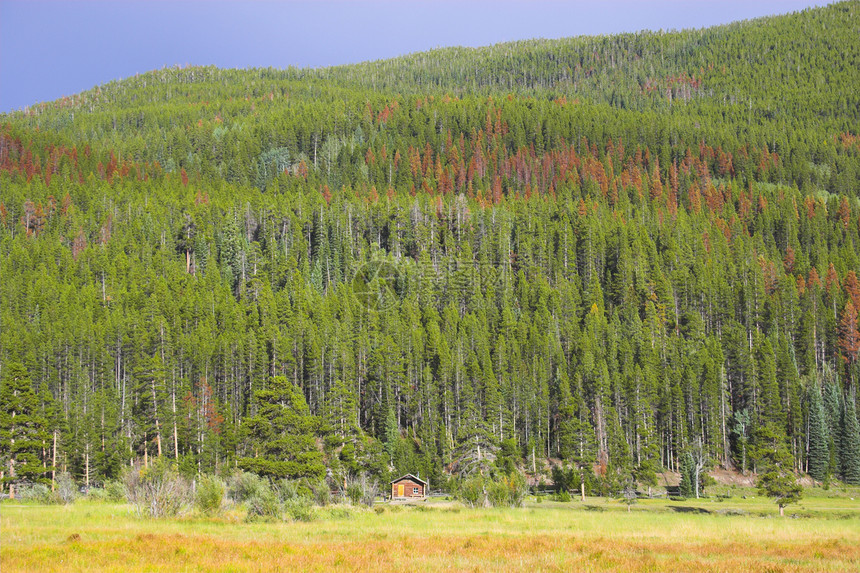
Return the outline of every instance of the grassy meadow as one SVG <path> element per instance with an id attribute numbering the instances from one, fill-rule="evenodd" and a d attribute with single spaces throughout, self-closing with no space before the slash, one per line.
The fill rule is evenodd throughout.
<path id="1" fill-rule="evenodd" d="M 763 498 L 694 501 L 642 500 L 629 511 L 618 501 L 595 498 L 567 503 L 529 500 L 523 509 L 468 509 L 452 502 L 434 502 L 413 506 L 378 505 L 372 510 L 334 506 L 318 510 L 314 521 L 290 523 L 245 523 L 239 507 L 215 519 L 196 516 L 167 520 L 136 519 L 128 505 L 80 500 L 71 506 L 40 506 L 6 500 L 0 506 L 0 569 L 4 573 L 66 571 L 144 572 L 149 571 L 399 571 L 725 571 L 774 572 L 860 571 L 860 497 L 810 497 L 787 509 L 785 518 L 778 518 L 775 505 Z"/>

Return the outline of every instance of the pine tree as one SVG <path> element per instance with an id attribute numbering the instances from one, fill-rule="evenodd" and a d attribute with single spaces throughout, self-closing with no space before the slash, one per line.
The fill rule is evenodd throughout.
<path id="1" fill-rule="evenodd" d="M 30 377 L 25 367 L 19 363 L 11 362 L 6 367 L 0 390 L 0 456 L 3 467 L 8 468 L 8 473 L 3 477 L 2 484 L 8 484 L 10 498 L 14 498 L 16 485 L 28 482 L 46 483 L 50 485 L 51 481 L 45 474 L 52 471 L 53 467 L 43 467 L 40 455 L 51 437 L 48 427 L 48 421 L 44 416 L 39 397 L 34 390 Z"/>
<path id="2" fill-rule="evenodd" d="M 326 473 L 322 461 L 322 453 L 317 449 L 314 437 L 319 425 L 317 418 L 311 414 L 301 390 L 284 377 L 276 376 L 271 379 L 268 389 L 257 391 L 253 397 L 257 413 L 245 420 L 243 427 L 244 434 L 253 446 L 255 456 L 238 459 L 238 466 L 244 470 L 275 478 L 321 477 Z"/>
<path id="3" fill-rule="evenodd" d="M 692 498 L 694 495 L 694 472 L 695 474 L 693 458 L 689 452 L 685 452 L 682 457 L 681 472 L 679 487 L 680 495 L 686 498 Z"/>
<path id="4" fill-rule="evenodd" d="M 840 449 L 841 475 L 844 482 L 853 485 L 860 485 L 860 427 L 857 420 L 854 395 L 844 397 L 842 411 L 841 430 Z"/>
<path id="5" fill-rule="evenodd" d="M 751 452 L 751 456 L 756 463 L 759 471 L 757 486 L 760 494 L 773 498 L 778 506 L 780 515 L 784 515 L 784 508 L 789 504 L 798 503 L 802 497 L 802 487 L 797 481 L 793 471 L 794 460 L 786 445 L 785 438 L 777 427 L 771 424 L 757 428 L 755 436 L 755 446 Z"/>
<path id="6" fill-rule="evenodd" d="M 825 379 L 823 391 L 823 401 L 828 431 L 829 473 L 836 474 L 840 472 L 841 467 L 840 458 L 842 451 L 840 444 L 842 435 L 841 424 L 843 407 L 842 402 L 842 394 L 839 388 L 839 383 L 831 369 L 827 368 L 823 371 Z"/>
<path id="7" fill-rule="evenodd" d="M 812 478 L 818 481 L 824 481 L 827 477 L 829 469 L 830 455 L 828 444 L 828 428 L 826 422 L 826 416 L 822 399 L 820 392 L 820 388 L 813 377 L 809 384 L 807 392 L 808 410 L 808 423 L 809 431 L 808 435 L 807 472 Z"/>

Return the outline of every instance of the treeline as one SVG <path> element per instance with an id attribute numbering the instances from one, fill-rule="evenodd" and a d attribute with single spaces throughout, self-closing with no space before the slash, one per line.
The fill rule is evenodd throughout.
<path id="1" fill-rule="evenodd" d="M 593 473 L 598 481 L 634 477 L 648 483 L 661 468 L 678 471 L 692 448 L 725 467 L 754 470 L 754 451 L 777 438 L 787 445 L 796 469 L 822 481 L 832 477 L 860 483 L 860 431 L 857 424 L 860 205 L 855 188 L 860 160 L 851 99 L 823 99 L 824 116 L 795 113 L 788 95 L 772 114 L 712 97 L 709 105 L 630 107 L 555 85 L 527 93 L 504 87 L 454 95 L 410 81 L 372 91 L 373 76 L 366 65 L 341 70 L 240 72 L 198 68 L 155 72 L 7 118 L 0 137 L 0 364 L 6 392 L 22 379 L 33 389 L 27 407 L 42 430 L 30 439 L 32 472 L 55 465 L 90 483 L 113 478 L 135 461 L 171 456 L 189 474 L 232 466 L 272 468 L 254 459 L 320 451 L 310 474 L 419 473 L 439 485 L 452 476 L 520 467 L 538 473 L 546 457 Z M 700 32 L 571 41 L 572 49 L 630 41 L 651 47 L 629 61 L 664 62 L 677 75 L 691 62 L 719 65 L 701 45 L 730 47 L 749 35 L 812 42 L 857 23 L 856 1 L 780 18 Z M 860 41 L 846 37 L 844 57 L 819 46 L 796 66 L 812 74 L 821 60 L 837 95 L 858 73 L 850 63 Z M 265 401 L 276 386 L 303 413 L 297 439 L 285 444 Z M 508 47 L 518 70 L 532 57 L 538 74 L 549 53 L 567 53 L 562 42 Z M 758 102 L 765 63 L 739 59 L 734 66 Z M 14 422 L 8 406 L 2 425 L 4 468 L 15 455 Z M 683 57 L 656 51 L 669 38 L 689 40 Z M 465 67 L 481 52 L 444 52 Z M 392 63 L 423 73 L 415 57 Z M 608 80 L 593 85 L 604 96 L 612 88 Z M 774 91 L 795 76 L 775 77 Z"/>

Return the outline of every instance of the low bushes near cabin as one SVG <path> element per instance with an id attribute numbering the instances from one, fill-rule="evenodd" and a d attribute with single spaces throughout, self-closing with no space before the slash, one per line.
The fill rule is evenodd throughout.
<path id="1" fill-rule="evenodd" d="M 480 476 L 475 476 L 467 479 L 460 484 L 457 497 L 466 505 L 470 507 L 483 507 L 489 505 L 496 507 L 521 507 L 524 501 L 528 491 L 525 477 L 517 471 L 507 473 L 501 473 L 492 478 L 484 478 Z"/>
<path id="2" fill-rule="evenodd" d="M 376 499 L 379 495 L 380 489 L 378 481 L 369 477 L 365 473 L 358 476 L 350 476 L 346 478 L 343 486 L 341 486 L 341 498 L 345 501 L 353 505 L 363 505 L 369 507 L 373 507 Z"/>
<path id="3" fill-rule="evenodd" d="M 484 480 L 482 477 L 476 476 L 467 479 L 461 483 L 458 489 L 457 494 L 458 499 L 466 505 L 470 507 L 483 507 L 486 502 L 486 496 Z"/>

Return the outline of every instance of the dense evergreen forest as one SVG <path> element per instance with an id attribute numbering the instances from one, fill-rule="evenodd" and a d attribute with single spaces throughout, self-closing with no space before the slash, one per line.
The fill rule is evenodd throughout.
<path id="1" fill-rule="evenodd" d="M 646 484 L 661 470 L 677 471 L 691 450 L 728 469 L 755 471 L 757 446 L 779 440 L 791 451 L 797 473 L 860 484 L 860 431 L 856 414 L 860 348 L 860 3 L 851 0 L 798 13 L 694 31 L 655 32 L 505 44 L 479 49 L 441 49 L 390 60 L 336 68 L 227 70 L 199 67 L 161 69 L 0 117 L 0 454 L 8 481 L 10 460 L 17 460 L 19 476 L 44 477 L 55 464 L 88 484 L 115 478 L 132 462 L 167 456 L 189 473 L 245 468 L 271 475 L 418 474 L 441 486 L 451 477 L 515 467 L 540 475 L 548 461 L 585 472 L 597 488 L 632 475 Z"/>

